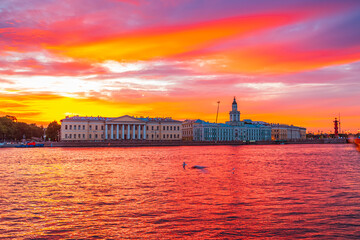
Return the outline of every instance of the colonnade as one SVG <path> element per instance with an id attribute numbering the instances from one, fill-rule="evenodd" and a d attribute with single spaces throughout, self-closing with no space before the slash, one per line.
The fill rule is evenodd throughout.
<path id="1" fill-rule="evenodd" d="M 229 129 L 225 129 L 219 128 L 221 129 L 217 129 L 217 137 L 216 135 L 217 141 L 232 141 L 233 139 L 232 140 L 233 131 L 232 131 Z"/>
<path id="2" fill-rule="evenodd" d="M 114 124 L 108 123 L 110 124 L 105 124 L 105 140 L 109 140 L 107 139 L 114 140 L 131 140 L 129 139 L 137 140 L 146 139 L 146 125 L 144 124 Z M 110 133 L 109 135 L 109 131 L 110 129 Z"/>

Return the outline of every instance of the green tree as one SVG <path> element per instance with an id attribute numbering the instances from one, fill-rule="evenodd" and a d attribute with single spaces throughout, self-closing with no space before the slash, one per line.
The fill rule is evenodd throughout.
<path id="1" fill-rule="evenodd" d="M 0 138 L 4 139 L 2 140 L 9 139 L 14 139 L 15 127 L 15 123 L 10 119 L 6 117 L 0 117 Z"/>
<path id="2" fill-rule="evenodd" d="M 24 138 L 24 135 L 26 139 L 30 139 L 34 137 L 39 138 L 41 138 L 43 134 L 43 129 L 42 125 L 41 127 L 36 126 L 36 124 L 32 123 L 33 124 L 29 124 L 22 122 L 17 122 L 17 121 L 16 117 L 8 115 L 4 117 L 0 117 L 0 137 L 3 141 L 8 140 L 20 140 Z"/>
<path id="3" fill-rule="evenodd" d="M 48 126 L 46 130 L 46 137 L 51 140 L 54 141 L 58 141 L 59 139 L 58 140 L 58 135 L 60 131 L 61 125 L 58 124 L 57 121 L 52 121 L 54 122 L 51 122 Z"/>

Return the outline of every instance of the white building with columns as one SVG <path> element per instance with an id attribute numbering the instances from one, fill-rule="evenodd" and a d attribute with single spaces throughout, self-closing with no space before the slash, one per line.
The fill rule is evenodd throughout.
<path id="1" fill-rule="evenodd" d="M 147 118 L 137 118 L 126 115 L 117 118 L 95 117 L 83 117 L 79 116 L 67 117 L 61 120 L 61 141 L 109 141 L 146 140 L 181 140 L 181 122 L 167 118 Z M 154 132 L 158 136 L 154 138 Z M 157 130 L 154 130 L 154 125 Z"/>

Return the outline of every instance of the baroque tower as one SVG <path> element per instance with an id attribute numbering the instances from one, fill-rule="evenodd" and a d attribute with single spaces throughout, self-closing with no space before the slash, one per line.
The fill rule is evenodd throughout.
<path id="1" fill-rule="evenodd" d="M 237 104 L 235 96 L 232 104 L 232 112 L 231 110 L 229 114 L 230 116 L 230 122 L 240 122 L 240 111 L 237 110 Z"/>

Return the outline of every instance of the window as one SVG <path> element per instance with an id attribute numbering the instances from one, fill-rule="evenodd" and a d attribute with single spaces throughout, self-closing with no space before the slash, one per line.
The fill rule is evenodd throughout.
<path id="1" fill-rule="evenodd" d="M 96 124 L 95 129 L 96 130 L 98 130 L 98 126 Z"/>
<path id="2" fill-rule="evenodd" d="M 151 136 L 153 140 L 154 136 L 154 135 L 152 134 Z"/>
<path id="3" fill-rule="evenodd" d="M 98 138 L 98 134 L 95 134 L 95 138 Z"/>
<path id="4" fill-rule="evenodd" d="M 81 138 L 81 134 L 78 134 L 78 138 Z"/>
<path id="5" fill-rule="evenodd" d="M 179 130 L 179 126 L 178 125 L 177 130 Z"/>
<path id="6" fill-rule="evenodd" d="M 83 138 L 85 139 L 85 134 L 83 134 Z"/>
<path id="7" fill-rule="evenodd" d="M 69 138 L 71 139 L 72 138 L 72 134 L 69 134 Z"/>
<path id="8" fill-rule="evenodd" d="M 69 129 L 68 128 L 67 124 L 66 126 L 65 124 L 65 130 Z"/>
<path id="9" fill-rule="evenodd" d="M 167 138 L 169 138 L 169 134 L 167 134 Z"/>
<path id="10" fill-rule="evenodd" d="M 179 134 L 178 133 L 177 138 L 179 138 Z"/>
<path id="11" fill-rule="evenodd" d="M 69 125 L 69 129 L 72 130 L 72 125 Z"/>
<path id="12" fill-rule="evenodd" d="M 83 125 L 83 130 L 85 130 L 85 125 Z"/>
<path id="13" fill-rule="evenodd" d="M 101 134 L 101 138 L 103 138 L 103 134 Z"/>
<path id="14" fill-rule="evenodd" d="M 102 124 L 101 129 L 102 130 L 104 130 L 104 126 Z"/>
<path id="15" fill-rule="evenodd" d="M 159 126 L 158 125 L 156 129 L 159 130 Z"/>
<path id="16" fill-rule="evenodd" d="M 163 130 L 165 130 L 165 126 L 163 126 Z"/>
<path id="17" fill-rule="evenodd" d="M 89 130 L 92 130 L 92 125 L 89 125 Z"/>
<path id="18" fill-rule="evenodd" d="M 148 134 L 147 133 L 146 138 L 148 138 Z"/>
<path id="19" fill-rule="evenodd" d="M 89 133 L 89 139 L 93 138 L 92 137 L 91 133 L 90 135 Z"/>
<path id="20" fill-rule="evenodd" d="M 172 134 L 170 134 L 170 138 L 172 138 Z"/>
<path id="21" fill-rule="evenodd" d="M 172 126 L 170 126 L 170 130 L 172 130 Z"/>
<path id="22" fill-rule="evenodd" d="M 154 130 L 154 126 L 153 125 L 151 130 Z"/>
<path id="23" fill-rule="evenodd" d="M 66 133 L 65 136 L 66 139 L 68 137 Z"/>
<path id="24" fill-rule="evenodd" d="M 146 130 L 148 130 L 148 126 L 147 125 Z"/>
<path id="25" fill-rule="evenodd" d="M 167 130 L 169 130 L 169 126 L 167 126 Z"/>
<path id="26" fill-rule="evenodd" d="M 76 139 L 76 134 L 74 134 L 74 139 Z"/>
<path id="27" fill-rule="evenodd" d="M 165 139 L 165 134 L 163 134 L 163 138 Z"/>

